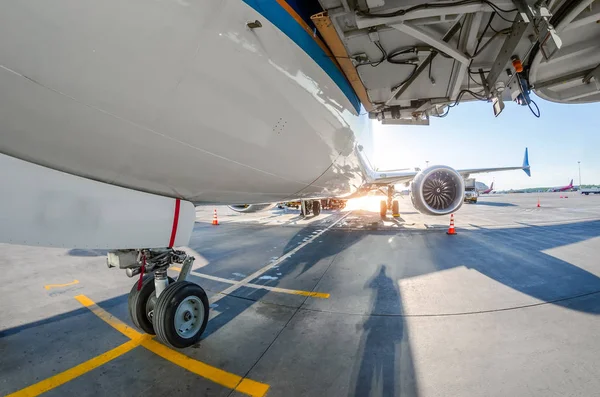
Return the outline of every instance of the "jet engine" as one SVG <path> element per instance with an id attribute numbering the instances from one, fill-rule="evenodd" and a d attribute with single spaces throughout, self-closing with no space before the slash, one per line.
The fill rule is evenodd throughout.
<path id="1" fill-rule="evenodd" d="M 229 205 L 228 207 L 233 210 L 237 212 L 246 213 L 250 213 L 272 209 L 276 204 L 277 203 L 268 203 L 264 204 L 253 204 L 233 205 Z"/>
<path id="2" fill-rule="evenodd" d="M 423 170 L 416 175 L 412 182 L 411 195 L 412 205 L 420 212 L 429 215 L 444 215 L 449 214 L 459 209 L 463 203 L 465 190 L 463 177 L 457 171 L 450 167 L 446 166 L 435 165 Z"/>

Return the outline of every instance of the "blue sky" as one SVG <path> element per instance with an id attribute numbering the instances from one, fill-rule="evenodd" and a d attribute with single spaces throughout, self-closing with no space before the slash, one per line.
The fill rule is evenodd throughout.
<path id="1" fill-rule="evenodd" d="M 541 111 L 541 118 L 535 118 L 528 109 L 509 102 L 498 119 L 494 117 L 491 103 L 475 102 L 464 103 L 453 108 L 446 118 L 431 118 L 431 126 L 384 126 L 378 123 L 374 125 L 374 161 L 379 169 L 393 169 L 411 167 L 425 167 L 425 160 L 430 164 L 446 164 L 457 169 L 502 166 L 516 166 L 522 164 L 525 147 L 529 147 L 529 158 L 533 173 L 529 179 L 523 171 L 512 171 L 475 175 L 476 179 L 489 185 L 493 180 L 498 190 L 518 188 L 567 185 L 572 178 L 578 186 L 578 161 L 581 161 L 581 184 L 600 184 L 600 104 L 569 105 L 552 103 L 534 96 Z"/>

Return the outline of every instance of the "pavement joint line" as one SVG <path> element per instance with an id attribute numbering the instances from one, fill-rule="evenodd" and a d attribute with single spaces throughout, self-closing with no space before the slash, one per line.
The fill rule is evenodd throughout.
<path id="1" fill-rule="evenodd" d="M 50 290 L 52 288 L 58 288 L 70 286 L 78 284 L 79 282 L 78 280 L 74 280 L 74 281 L 68 283 L 60 284 L 49 284 L 44 286 L 44 287 L 46 290 Z"/>
<path id="2" fill-rule="evenodd" d="M 280 257 L 276 260 L 269 263 L 255 272 L 220 292 L 211 297 L 208 301 L 212 304 L 217 302 L 242 286 L 259 277 L 263 274 L 279 264 L 294 254 L 307 245 L 314 241 L 343 220 L 353 212 L 349 211 L 337 220 L 327 227 L 300 244 L 295 248 Z"/>
<path id="3" fill-rule="evenodd" d="M 299 295 L 309 297 L 326 299 L 330 298 L 330 294 L 326 293 L 310 291 L 298 290 L 276 287 L 269 286 L 252 283 L 247 283 L 242 285 L 244 287 L 249 287 L 251 288 L 268 290 L 274 292 L 289 294 L 294 295 Z M 233 280 L 219 277 L 197 272 L 194 272 L 193 275 L 203 278 L 208 279 L 219 282 L 230 284 L 236 284 L 238 280 Z M 177 267 L 171 267 L 170 269 L 177 271 L 181 271 L 181 269 Z"/>
<path id="4" fill-rule="evenodd" d="M 152 339 L 153 337 L 147 334 L 143 334 L 128 326 L 122 321 L 101 308 L 85 295 L 79 295 L 74 298 L 97 316 L 111 326 L 140 345 L 161 357 L 191 372 L 209 380 L 233 390 L 255 397 L 261 397 L 265 395 L 270 387 L 268 384 L 262 383 L 233 374 L 189 357 L 170 348 Z"/>

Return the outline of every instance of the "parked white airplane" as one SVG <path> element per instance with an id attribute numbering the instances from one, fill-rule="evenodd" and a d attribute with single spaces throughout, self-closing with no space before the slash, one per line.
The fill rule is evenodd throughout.
<path id="1" fill-rule="evenodd" d="M 22 0 L 5 4 L 0 15 L 0 182 L 0 242 L 32 245 L 111 249 L 108 265 L 126 268 L 129 275 L 141 275 L 129 296 L 130 313 L 134 323 L 148 333 L 156 333 L 170 346 L 187 347 L 199 340 L 208 320 L 208 303 L 202 287 L 185 281 L 194 259 L 172 247 L 188 245 L 195 218 L 194 204 L 248 204 L 360 194 L 374 188 L 411 180 L 414 207 L 428 214 L 447 214 L 461 207 L 464 176 L 470 173 L 522 168 L 529 173 L 528 162 L 519 167 L 462 170 L 458 172 L 447 166 L 433 166 L 419 172 L 380 172 L 369 166 L 371 119 L 396 112 L 404 99 L 366 113 L 367 105 L 351 73 L 338 67 L 329 49 L 307 23 L 306 11 L 321 7 L 313 0 L 291 6 L 283 0 L 209 0 L 205 1 L 177 0 L 146 2 L 108 0 L 87 2 Z M 184 263 L 178 282 L 169 284 L 165 270 L 172 263 Z M 476 15 L 495 14 L 492 2 L 472 1 Z M 414 86 L 406 95 L 427 98 L 431 90 L 420 92 Z M 459 103 L 465 92 L 446 98 L 445 106 Z M 425 112 L 439 112 L 442 100 Z M 466 18 L 452 21 L 452 25 L 467 24 Z M 447 65 L 435 66 L 433 72 L 445 70 Z M 416 49 L 417 42 L 401 42 Z M 517 42 L 530 43 L 527 35 Z M 417 57 L 411 63 L 426 64 Z M 537 19 L 526 26 L 530 31 Z M 141 279 L 145 272 L 154 276 Z"/>

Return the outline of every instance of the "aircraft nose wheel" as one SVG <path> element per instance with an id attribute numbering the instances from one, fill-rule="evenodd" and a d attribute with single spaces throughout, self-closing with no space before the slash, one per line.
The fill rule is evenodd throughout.
<path id="1" fill-rule="evenodd" d="M 154 329 L 163 342 L 173 347 L 179 348 L 183 348 L 191 346 L 198 342 L 208 323 L 209 310 L 208 299 L 204 290 L 196 284 L 185 281 L 178 281 L 168 286 L 160 295 L 157 300 L 154 315 Z"/>

